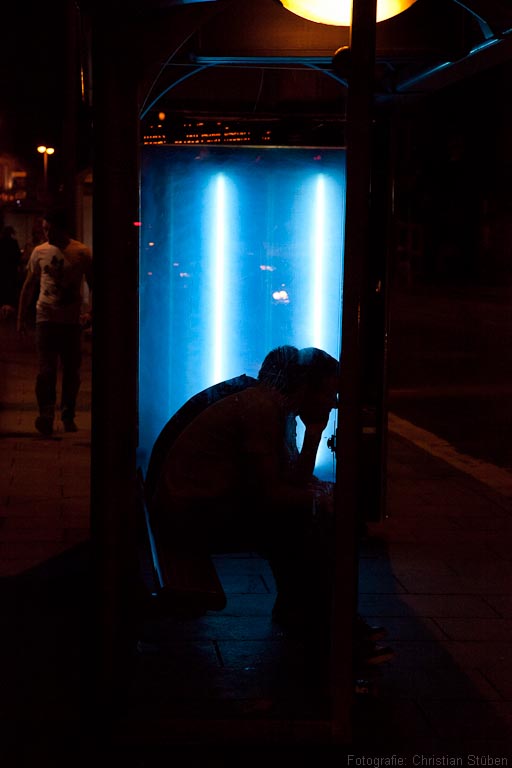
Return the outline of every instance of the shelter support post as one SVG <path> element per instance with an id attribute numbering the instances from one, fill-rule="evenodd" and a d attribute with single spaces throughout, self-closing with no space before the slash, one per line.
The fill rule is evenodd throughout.
<path id="1" fill-rule="evenodd" d="M 133 607 L 129 605 L 133 590 L 135 556 L 137 407 L 138 323 L 139 172 L 138 168 L 139 126 L 137 103 L 137 63 L 134 27 L 118 2 L 115 34 L 100 8 L 96 9 L 93 22 L 93 77 L 95 122 L 94 171 L 94 291 L 93 363 L 92 382 L 91 530 L 94 559 L 97 634 L 95 682 L 98 726 L 108 728 L 121 695 Z"/>
<path id="2" fill-rule="evenodd" d="M 353 631 L 352 620 L 357 608 L 357 522 L 359 511 L 362 417 L 362 373 L 363 357 L 361 323 L 365 275 L 369 254 L 371 155 L 371 133 L 376 23 L 376 0 L 354 0 L 350 39 L 350 65 L 346 120 L 347 141 L 346 214 L 342 327 L 342 357 L 340 387 L 340 424 L 337 437 L 337 476 L 335 500 L 336 516 L 336 563 L 331 650 L 332 736 L 335 743 L 343 744 L 350 740 L 352 731 L 353 662 Z"/>

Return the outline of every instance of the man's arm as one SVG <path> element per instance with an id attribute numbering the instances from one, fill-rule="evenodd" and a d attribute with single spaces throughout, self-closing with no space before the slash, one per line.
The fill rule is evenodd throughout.
<path id="1" fill-rule="evenodd" d="M 297 482 L 297 477 L 295 471 L 290 478 L 287 471 L 283 466 L 283 454 L 285 437 L 281 420 L 270 404 L 260 403 L 260 407 L 254 410 L 246 421 L 249 427 L 247 448 L 254 492 L 266 496 L 268 500 L 278 505 L 298 505 L 310 503 L 314 497 L 305 483 Z"/>
<path id="2" fill-rule="evenodd" d="M 84 272 L 84 276 L 88 286 L 91 295 L 92 297 L 93 283 L 93 269 L 92 252 L 87 248 L 87 260 Z"/>
<path id="3" fill-rule="evenodd" d="M 86 252 L 86 260 L 84 268 L 83 277 L 87 285 L 88 290 L 87 299 L 87 303 L 82 305 L 82 311 L 80 317 L 80 323 L 83 328 L 88 328 L 92 325 L 93 311 L 93 272 L 92 255 L 91 251 L 87 247 Z"/>
<path id="4" fill-rule="evenodd" d="M 27 313 L 32 301 L 40 279 L 30 270 L 27 273 L 20 295 L 18 308 L 17 329 L 20 332 L 25 331 Z"/>
<path id="5" fill-rule="evenodd" d="M 317 454 L 322 434 L 327 423 L 321 423 L 310 423 L 306 425 L 306 429 L 301 450 L 296 463 L 296 474 L 298 482 L 307 482 L 311 480 L 315 467 Z"/>

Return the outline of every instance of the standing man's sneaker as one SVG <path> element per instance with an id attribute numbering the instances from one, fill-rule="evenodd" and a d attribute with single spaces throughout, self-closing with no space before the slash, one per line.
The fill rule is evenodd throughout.
<path id="1" fill-rule="evenodd" d="M 370 625 L 357 613 L 355 627 L 356 637 L 358 640 L 376 642 L 386 636 L 387 632 L 386 628 L 382 626 L 374 626 Z"/>
<path id="2" fill-rule="evenodd" d="M 393 659 L 395 654 L 393 649 L 387 646 L 381 646 L 371 643 L 363 643 L 362 645 L 356 648 L 356 667 L 359 669 L 384 663 Z"/>
<path id="3" fill-rule="evenodd" d="M 73 419 L 64 419 L 62 420 L 64 431 L 67 432 L 76 432 L 78 431 L 78 427 Z"/>
<path id="4" fill-rule="evenodd" d="M 53 417 L 41 415 L 36 418 L 35 423 L 36 428 L 42 435 L 46 436 L 50 436 L 53 432 Z"/>
<path id="5" fill-rule="evenodd" d="M 392 660 L 395 654 L 393 649 L 389 646 L 384 647 L 376 645 L 371 649 L 367 650 L 364 654 L 362 659 L 365 665 L 377 665 Z"/>

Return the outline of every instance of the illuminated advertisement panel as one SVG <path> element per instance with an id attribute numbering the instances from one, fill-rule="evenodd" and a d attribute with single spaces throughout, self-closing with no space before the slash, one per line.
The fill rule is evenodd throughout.
<path id="1" fill-rule="evenodd" d="M 266 354 L 276 346 L 320 347 L 335 357 L 340 356 L 345 198 L 345 152 L 341 149 L 205 146 L 144 146 L 142 158 L 141 202 L 139 433 L 139 462 L 144 468 L 154 442 L 165 423 L 190 396 L 215 383 L 244 373 L 255 377 Z M 327 428 L 317 462 L 332 474 L 333 459 L 326 442 L 334 427 Z"/>

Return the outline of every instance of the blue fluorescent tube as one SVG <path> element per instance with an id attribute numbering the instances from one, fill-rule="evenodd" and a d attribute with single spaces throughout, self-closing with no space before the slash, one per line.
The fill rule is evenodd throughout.
<path id="1" fill-rule="evenodd" d="M 220 382 L 223 378 L 224 372 L 226 332 L 226 263 L 227 229 L 226 180 L 223 174 L 216 175 L 215 186 L 213 253 L 213 319 L 212 328 L 213 332 L 212 345 L 213 358 L 212 362 L 213 382 Z"/>
<path id="2" fill-rule="evenodd" d="M 325 215 L 326 211 L 325 188 L 325 179 L 324 175 L 318 175 L 315 187 L 314 210 L 314 220 L 312 236 L 312 296 L 310 324 L 313 331 L 313 346 L 324 349 L 324 299 L 325 295 L 324 274 L 326 239 L 326 226 Z"/>

